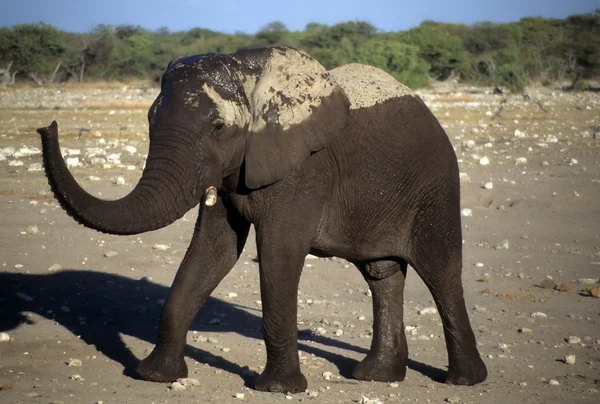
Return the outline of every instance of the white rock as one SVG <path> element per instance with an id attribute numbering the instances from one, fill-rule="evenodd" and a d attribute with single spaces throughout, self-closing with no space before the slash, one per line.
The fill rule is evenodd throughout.
<path id="1" fill-rule="evenodd" d="M 564 359 L 565 363 L 569 364 L 570 365 L 574 365 L 576 362 L 576 356 L 574 355 L 566 355 Z"/>
<path id="2" fill-rule="evenodd" d="M 177 382 L 174 382 L 169 386 L 172 390 L 177 391 L 185 390 L 187 388 L 179 382 L 175 381 Z"/>
<path id="3" fill-rule="evenodd" d="M 117 185 L 121 186 L 126 184 L 125 179 L 123 177 L 119 176 L 120 177 L 117 177 L 114 183 Z"/>
<path id="4" fill-rule="evenodd" d="M 47 270 L 50 272 L 54 272 L 62 269 L 62 266 L 59 264 L 54 264 L 47 268 Z"/>
<path id="5" fill-rule="evenodd" d="M 82 381 L 86 380 L 79 375 L 79 374 L 75 374 L 71 376 L 70 375 L 70 379 L 76 381 Z"/>
<path id="6" fill-rule="evenodd" d="M 418 311 L 419 316 L 420 315 L 431 314 L 435 314 L 437 313 L 437 309 L 434 307 L 427 307 Z"/>
<path id="7" fill-rule="evenodd" d="M 574 336 L 570 336 L 567 338 L 567 342 L 570 344 L 574 345 L 579 344 L 582 342 L 580 337 Z"/>
<path id="8" fill-rule="evenodd" d="M 170 246 L 163 244 L 155 244 L 153 247 L 153 249 L 163 251 L 169 250 Z"/>
<path id="9" fill-rule="evenodd" d="M 482 165 L 489 165 L 490 161 L 487 156 L 486 158 L 485 156 L 483 157 L 479 160 L 479 164 Z"/>
<path id="10" fill-rule="evenodd" d="M 118 256 L 120 254 L 116 251 L 107 251 L 104 255 L 105 257 L 110 258 Z"/>
<path id="11" fill-rule="evenodd" d="M 550 379 L 548 382 L 549 385 L 555 386 L 559 386 L 560 384 L 557 380 L 553 379 Z"/>
<path id="12" fill-rule="evenodd" d="M 11 339 L 9 334 L 4 332 L 1 332 L 0 335 L 0 342 L 6 342 L 11 340 L 9 339 Z"/>
<path id="13" fill-rule="evenodd" d="M 128 153 L 132 154 L 136 153 L 137 149 L 135 146 L 129 145 L 125 147 L 125 149 Z"/>
<path id="14" fill-rule="evenodd" d="M 198 379 L 190 378 L 179 378 L 181 379 L 177 379 L 177 382 L 184 386 L 184 387 L 193 386 L 198 386 L 200 385 L 200 381 Z"/>
<path id="15" fill-rule="evenodd" d="M 526 137 L 525 133 L 520 132 L 517 128 L 513 133 L 513 136 L 517 138 L 524 138 Z"/>
<path id="16" fill-rule="evenodd" d="M 493 189 L 493 183 L 491 182 L 486 182 L 483 187 L 488 190 Z"/>
<path id="17" fill-rule="evenodd" d="M 541 312 L 535 312 L 530 315 L 533 318 L 547 318 L 547 315 L 545 313 Z"/>
<path id="18" fill-rule="evenodd" d="M 66 159 L 66 163 L 67 167 L 71 168 L 72 167 L 81 167 L 82 165 L 78 157 L 69 157 Z"/>
<path id="19" fill-rule="evenodd" d="M 81 367 L 82 365 L 82 361 L 78 359 L 70 358 L 69 357 L 69 361 L 67 363 L 68 366 L 71 367 Z"/>
<path id="20" fill-rule="evenodd" d="M 238 297 L 238 294 L 234 292 L 231 292 L 226 295 L 230 298 L 234 298 Z"/>
<path id="21" fill-rule="evenodd" d="M 317 327 L 316 331 L 315 332 L 316 334 L 321 336 L 326 334 L 327 332 L 327 330 L 325 328 L 321 327 Z"/>
<path id="22" fill-rule="evenodd" d="M 309 255 L 306 255 L 305 259 L 311 260 L 315 260 L 319 258 L 319 257 L 316 256 L 311 254 L 307 254 Z"/>
<path id="23" fill-rule="evenodd" d="M 242 400 L 244 399 L 245 395 L 244 393 L 236 393 L 235 396 L 235 398 Z"/>
<path id="24" fill-rule="evenodd" d="M 506 239 L 504 240 L 503 240 L 495 246 L 495 249 L 504 249 L 508 250 L 510 247 L 509 241 Z"/>
<path id="25" fill-rule="evenodd" d="M 30 225 L 27 229 L 27 233 L 34 235 L 39 233 L 39 230 L 37 226 L 35 225 L 31 226 Z"/>
<path id="26" fill-rule="evenodd" d="M 23 166 L 23 162 L 19 160 L 12 160 L 9 162 L 9 166 Z"/>
<path id="27" fill-rule="evenodd" d="M 322 374 L 322 375 L 325 379 L 326 380 L 331 380 L 331 379 L 333 375 L 331 372 L 327 371 Z"/>
<path id="28" fill-rule="evenodd" d="M 520 165 L 527 164 L 527 159 L 523 157 L 520 157 L 515 159 L 515 165 Z"/>
<path id="29" fill-rule="evenodd" d="M 577 281 L 581 284 L 595 284 L 600 282 L 600 280 L 595 278 L 582 278 Z"/>
<path id="30" fill-rule="evenodd" d="M 486 111 L 485 115 L 487 116 L 491 116 L 492 114 L 493 113 L 489 110 L 487 111 Z"/>
<path id="31" fill-rule="evenodd" d="M 466 140 L 462 142 L 463 147 L 468 148 L 474 148 L 475 146 L 476 145 L 474 140 Z"/>
<path id="32" fill-rule="evenodd" d="M 109 155 L 106 158 L 108 161 L 116 163 L 120 162 L 120 153 L 113 153 Z"/>
<path id="33" fill-rule="evenodd" d="M 43 167 L 41 163 L 34 163 L 29 165 L 28 170 L 29 172 L 33 172 L 42 171 Z"/>
<path id="34" fill-rule="evenodd" d="M 99 181 L 100 179 L 100 177 L 91 175 L 87 178 L 91 181 Z"/>
<path id="35" fill-rule="evenodd" d="M 574 165 L 578 164 L 578 162 L 575 158 L 571 158 L 569 161 L 569 165 Z"/>
<path id="36" fill-rule="evenodd" d="M 339 329 L 337 330 L 336 330 L 334 334 L 337 336 L 343 336 L 344 333 L 343 330 Z"/>
<path id="37" fill-rule="evenodd" d="M 461 212 L 464 217 L 471 217 L 472 215 L 472 210 L 468 208 L 463 208 Z"/>

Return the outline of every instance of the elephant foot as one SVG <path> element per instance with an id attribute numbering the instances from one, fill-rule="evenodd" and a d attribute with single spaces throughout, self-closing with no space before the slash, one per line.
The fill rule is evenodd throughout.
<path id="1" fill-rule="evenodd" d="M 265 368 L 265 371 L 255 379 L 254 388 L 259 391 L 275 392 L 282 393 L 294 393 L 303 392 L 307 389 L 308 385 L 306 378 L 299 370 L 291 371 L 270 371 Z"/>
<path id="2" fill-rule="evenodd" d="M 386 382 L 403 381 L 406 374 L 407 362 L 408 362 L 407 358 L 398 358 L 392 361 L 379 359 L 375 356 L 367 355 L 363 360 L 356 365 L 353 371 L 353 377 L 359 380 L 376 381 Z"/>
<path id="3" fill-rule="evenodd" d="M 187 366 L 182 356 L 172 356 L 158 351 L 155 349 L 148 357 L 141 361 L 136 370 L 142 379 L 155 382 L 173 382 L 180 378 L 185 378 L 188 374 Z"/>
<path id="4" fill-rule="evenodd" d="M 487 377 L 487 370 L 485 364 L 478 355 L 477 358 L 471 359 L 472 358 L 466 359 L 458 360 L 453 364 L 451 364 L 446 381 L 447 384 L 471 386 L 483 382 Z"/>

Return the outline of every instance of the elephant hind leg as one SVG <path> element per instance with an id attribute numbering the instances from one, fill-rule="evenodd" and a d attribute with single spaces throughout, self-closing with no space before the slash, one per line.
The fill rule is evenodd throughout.
<path id="1" fill-rule="evenodd" d="M 414 268 L 431 292 L 442 320 L 448 355 L 449 367 L 446 383 L 460 385 L 473 385 L 484 381 L 487 376 L 487 370 L 478 352 L 475 337 L 470 324 L 463 295 L 463 289 L 461 277 L 462 269 L 462 260 L 461 245 L 457 245 L 455 249 L 447 248 L 440 248 L 436 250 L 421 250 L 422 252 L 414 264 Z"/>
<path id="2" fill-rule="evenodd" d="M 380 261 L 357 265 L 370 288 L 373 298 L 373 315 L 374 319 L 372 344 L 369 352 L 363 361 L 357 364 L 353 372 L 355 378 L 361 380 L 388 381 L 402 381 L 405 377 L 408 360 L 408 351 L 404 328 L 403 315 L 403 296 L 407 264 L 403 259 L 396 261 Z"/>

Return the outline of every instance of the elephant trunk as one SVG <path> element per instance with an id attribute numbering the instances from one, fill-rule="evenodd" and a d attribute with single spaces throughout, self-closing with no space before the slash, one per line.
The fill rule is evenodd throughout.
<path id="1" fill-rule="evenodd" d="M 202 196 L 198 191 L 198 172 L 185 163 L 191 159 L 192 149 L 190 145 L 175 146 L 155 144 L 151 141 L 148 160 L 140 181 L 129 194 L 118 200 L 102 200 L 86 192 L 75 180 L 65 164 L 60 151 L 57 125 L 54 120 L 49 127 L 37 129 L 42 139 L 43 159 L 47 178 L 55 197 L 70 216 L 85 226 L 105 233 L 126 235 L 137 234 L 158 229 L 173 223 L 198 203 Z"/>

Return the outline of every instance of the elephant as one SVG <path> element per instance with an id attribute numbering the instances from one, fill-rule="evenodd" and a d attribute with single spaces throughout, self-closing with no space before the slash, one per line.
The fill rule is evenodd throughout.
<path id="1" fill-rule="evenodd" d="M 251 224 L 255 228 L 262 307 L 262 328 L 267 357 L 266 367 L 254 382 L 255 390 L 277 392 L 303 392 L 308 386 L 300 368 L 298 351 L 297 300 L 299 281 L 307 254 L 345 259 L 358 268 L 373 294 L 373 337 L 368 355 L 352 370 L 355 379 L 375 381 L 402 381 L 406 374 L 408 351 L 403 319 L 403 296 L 408 264 L 422 278 L 433 297 L 442 320 L 449 364 L 446 383 L 470 386 L 484 381 L 487 375 L 466 310 L 462 281 L 462 246 L 459 171 L 456 155 L 445 131 L 420 97 L 380 69 L 360 64 L 345 65 L 329 71 L 305 52 L 285 47 L 240 50 L 231 54 L 208 54 L 172 59 L 162 77 L 160 93 L 148 111 L 149 152 L 140 181 L 128 195 L 116 200 L 102 200 L 84 191 L 68 170 L 60 152 L 57 122 L 40 130 L 45 171 L 51 189 L 64 210 L 81 225 L 109 234 L 137 234 L 165 227 L 199 204 L 199 213 L 190 245 L 176 274 L 159 320 L 158 339 L 153 351 L 137 366 L 138 375 L 149 381 L 170 382 L 188 375 L 183 351 L 190 324 L 211 293 L 232 268 L 243 250 Z"/>

